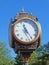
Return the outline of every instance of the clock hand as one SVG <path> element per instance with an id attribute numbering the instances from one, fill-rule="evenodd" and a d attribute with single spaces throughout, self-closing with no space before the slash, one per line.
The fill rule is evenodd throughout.
<path id="1" fill-rule="evenodd" d="M 32 39 L 32 38 L 29 33 L 28 33 L 31 39 Z"/>
<path id="2" fill-rule="evenodd" d="M 28 34 L 29 34 L 29 35 L 32 40 L 32 37 L 31 37 L 26 28 L 24 24 L 23 25 L 24 31 Z"/>
<path id="3" fill-rule="evenodd" d="M 28 39 L 29 41 L 30 39 L 28 37 L 26 32 L 25 31 L 24 29 L 23 31 L 27 37 Z"/>

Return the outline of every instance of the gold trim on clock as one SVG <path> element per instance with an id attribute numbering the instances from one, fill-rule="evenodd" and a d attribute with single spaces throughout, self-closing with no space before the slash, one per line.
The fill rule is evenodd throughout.
<path id="1" fill-rule="evenodd" d="M 20 15 L 17 20 L 18 21 L 15 21 L 13 28 L 13 34 L 15 39 L 22 44 L 25 44 L 26 45 L 34 43 L 37 39 L 38 40 L 39 37 L 41 33 L 40 27 L 38 23 L 35 19 L 34 17 L 26 15 L 24 16 L 25 15 Z M 33 21 L 36 25 L 38 29 L 38 33 L 36 37 L 35 36 L 34 40 L 30 41 L 31 42 L 26 42 L 21 40 L 17 38 L 14 32 L 14 28 L 17 23 L 21 20 L 24 20 L 22 19 L 27 19 Z"/>

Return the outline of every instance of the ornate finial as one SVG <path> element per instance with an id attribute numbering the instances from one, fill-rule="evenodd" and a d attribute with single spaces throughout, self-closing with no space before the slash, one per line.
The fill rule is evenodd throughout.
<path id="1" fill-rule="evenodd" d="M 11 17 L 10 24 L 12 24 L 13 26 L 12 22 L 13 24 L 13 21 Z"/>
<path id="2" fill-rule="evenodd" d="M 32 11 L 30 14 L 32 15 Z"/>
<path id="3" fill-rule="evenodd" d="M 36 18 L 36 21 L 38 21 L 38 18 Z"/>
<path id="4" fill-rule="evenodd" d="M 16 17 L 17 16 L 20 14 L 16 13 Z"/>
<path id="5" fill-rule="evenodd" d="M 29 14 L 32 15 L 32 12 Z"/>
<path id="6" fill-rule="evenodd" d="M 15 19 L 17 19 L 19 15 L 17 12 L 16 15 L 14 18 Z"/>
<path id="7" fill-rule="evenodd" d="M 22 8 L 22 13 L 24 13 L 24 8 Z"/>

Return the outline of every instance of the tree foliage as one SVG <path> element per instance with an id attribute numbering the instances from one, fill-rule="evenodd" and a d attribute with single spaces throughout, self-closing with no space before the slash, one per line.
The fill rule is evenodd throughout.
<path id="1" fill-rule="evenodd" d="M 6 46 L 3 42 L 0 42 L 0 65 L 14 65 L 15 61 L 16 60 L 12 60 L 12 55 L 11 57 L 10 52 Z"/>
<path id="2" fill-rule="evenodd" d="M 38 59 L 39 62 L 41 62 L 41 65 L 49 65 L 49 43 L 39 46 L 37 50 L 36 51 L 36 55 Z"/>
<path id="3" fill-rule="evenodd" d="M 14 65 L 23 65 L 23 61 L 21 59 L 21 55 L 17 55 L 17 57 L 15 59 L 17 63 L 17 64 Z"/>
<path id="4" fill-rule="evenodd" d="M 37 58 L 35 53 L 32 53 L 29 59 L 29 65 L 35 64 L 37 62 Z"/>

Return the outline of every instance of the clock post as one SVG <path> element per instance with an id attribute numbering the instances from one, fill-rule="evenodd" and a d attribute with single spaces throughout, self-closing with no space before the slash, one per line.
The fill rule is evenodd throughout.
<path id="1" fill-rule="evenodd" d="M 28 65 L 29 59 L 30 55 L 31 57 L 31 52 L 32 54 L 34 50 L 35 51 L 36 48 L 40 45 L 41 41 L 41 27 L 37 19 L 37 17 L 36 19 L 33 15 L 32 17 L 32 13 L 29 14 L 24 12 L 24 8 L 21 13 L 17 14 L 16 15 L 13 22 L 11 19 L 10 26 L 10 44 L 11 48 L 13 48 L 15 52 L 16 53 L 22 56 L 21 57 L 21 58 L 24 63 L 24 65 Z"/>

